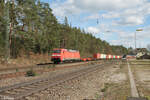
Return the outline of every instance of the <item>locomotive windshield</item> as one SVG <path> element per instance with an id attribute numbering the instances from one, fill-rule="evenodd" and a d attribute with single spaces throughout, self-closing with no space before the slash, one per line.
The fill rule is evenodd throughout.
<path id="1" fill-rule="evenodd" d="M 61 53 L 61 50 L 54 50 L 53 53 Z"/>

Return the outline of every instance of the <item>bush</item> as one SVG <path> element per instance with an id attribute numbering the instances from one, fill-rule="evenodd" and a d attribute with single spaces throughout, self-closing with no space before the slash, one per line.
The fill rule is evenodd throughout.
<path id="1" fill-rule="evenodd" d="M 16 72 L 20 71 L 18 70 L 20 69 L 16 68 Z"/>
<path id="2" fill-rule="evenodd" d="M 150 96 L 146 96 L 147 100 L 150 100 Z"/>
<path id="3" fill-rule="evenodd" d="M 35 76 L 36 74 L 32 69 L 26 72 L 26 76 Z"/>
<path id="4" fill-rule="evenodd" d="M 105 88 L 101 89 L 101 92 L 106 92 L 106 91 L 111 84 L 107 83 L 106 84 L 105 82 L 104 87 Z"/>
<path id="5" fill-rule="evenodd" d="M 54 68 L 55 66 L 55 64 L 51 65 L 49 65 L 48 68 Z"/>

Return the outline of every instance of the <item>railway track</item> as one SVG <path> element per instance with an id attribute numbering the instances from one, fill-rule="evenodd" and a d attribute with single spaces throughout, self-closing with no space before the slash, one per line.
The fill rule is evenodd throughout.
<path id="1" fill-rule="evenodd" d="M 90 61 L 86 62 L 71 62 L 58 64 L 48 63 L 41 63 L 36 65 L 28 66 L 20 67 L 6 68 L 0 68 L 0 74 L 7 73 L 9 71 L 14 71 L 19 70 L 17 71 L 22 70 L 30 69 L 33 68 L 31 69 L 38 68 L 43 68 L 49 66 L 57 66 L 55 67 L 64 66 L 68 66 L 74 64 L 72 65 L 80 64 L 84 64 L 90 62 L 98 62 L 96 61 Z M 98 60 L 99 63 L 99 61 L 104 62 L 108 60 L 105 60 Z M 110 61 L 117 61 L 115 60 L 109 60 Z"/>
<path id="2" fill-rule="evenodd" d="M 9 71 L 16 71 L 16 69 L 19 70 L 23 70 L 30 69 L 33 68 L 31 69 L 37 68 L 41 68 L 49 66 L 54 66 L 52 65 L 59 66 L 63 66 L 71 64 L 69 63 L 64 63 L 60 64 L 56 65 L 58 64 L 48 63 L 42 63 L 38 64 L 30 66 L 19 67 L 7 68 L 1 68 L 0 70 L 0 74 L 5 72 L 5 73 Z M 82 63 L 82 62 L 81 61 L 81 63 Z"/>
<path id="3" fill-rule="evenodd" d="M 49 63 L 45 64 L 40 64 L 33 66 L 24 67 L 18 68 L 10 68 L 0 69 L 0 80 L 8 78 L 10 78 L 24 76 L 25 76 L 27 71 L 31 70 L 31 69 L 38 74 L 41 74 L 45 72 L 53 71 L 58 70 L 62 70 L 66 68 L 70 68 L 75 67 L 80 65 L 84 65 L 94 63 L 101 63 L 101 64 L 106 62 L 110 62 L 115 63 L 118 61 L 114 60 L 103 60 L 99 61 L 100 60 L 96 61 L 82 62 L 71 63 L 57 64 L 59 65 L 55 64 L 57 65 Z"/>
<path id="4" fill-rule="evenodd" d="M 68 81 L 76 79 L 82 76 L 87 75 L 94 72 L 99 70 L 100 69 L 102 68 L 100 67 L 107 66 L 105 65 L 110 64 L 110 61 L 109 63 L 103 64 L 99 64 L 91 65 L 87 67 L 86 67 L 83 69 L 77 71 L 71 72 L 56 76 L 57 77 L 50 77 L 48 78 L 35 80 L 27 82 L 14 85 L 2 88 L 0 88 L 0 99 L 5 99 L 9 98 L 7 99 L 20 100 L 25 99 L 26 96 L 29 96 L 35 93 L 39 92 L 48 88 L 51 87 L 61 84 L 65 82 L 69 82 Z"/>
<path id="5" fill-rule="evenodd" d="M 79 62 L 77 63 L 68 63 L 56 65 L 54 64 L 41 64 L 33 66 L 24 67 L 20 68 L 10 68 L 0 69 L 0 80 L 2 79 L 11 78 L 19 76 L 22 76 L 26 75 L 26 71 L 28 71 L 32 69 L 33 70 L 37 73 L 40 74 L 44 72 L 50 71 L 61 70 L 67 68 L 76 67 L 74 66 L 84 65 L 92 63 L 93 62 Z"/>

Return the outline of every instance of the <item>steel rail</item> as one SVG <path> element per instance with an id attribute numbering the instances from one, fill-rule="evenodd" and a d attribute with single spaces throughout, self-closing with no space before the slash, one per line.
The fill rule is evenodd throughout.
<path id="1" fill-rule="evenodd" d="M 99 66 L 104 66 L 104 63 L 103 65 L 99 64 L 95 65 L 92 65 L 87 68 L 76 71 L 68 73 L 62 74 L 64 75 L 59 75 L 55 77 L 48 78 L 35 80 L 29 82 L 21 83 L 14 85 L 2 88 L 0 88 L 0 97 L 2 98 L 7 97 L 12 98 L 16 100 L 16 99 L 20 99 L 27 96 L 40 91 L 44 90 L 48 88 L 59 84 L 76 78 L 84 75 L 88 73 L 92 73 L 92 72 L 97 70 L 101 67 Z M 13 92 L 14 92 L 15 89 L 20 89 L 25 90 L 18 93 L 19 92 L 15 91 L 17 93 L 15 94 L 16 93 L 12 94 L 10 93 Z M 27 89 L 24 88 L 29 88 Z M 9 94 L 8 92 L 9 90 Z"/>

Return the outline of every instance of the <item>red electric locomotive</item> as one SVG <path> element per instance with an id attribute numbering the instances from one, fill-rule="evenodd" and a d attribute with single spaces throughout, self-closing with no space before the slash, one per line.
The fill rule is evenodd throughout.
<path id="1" fill-rule="evenodd" d="M 80 59 L 80 55 L 79 51 L 75 50 L 62 49 L 58 48 L 60 49 L 53 49 L 53 52 L 51 57 L 51 61 L 55 62 L 54 63 L 66 62 L 69 61 L 67 62 L 72 61 L 79 61 Z"/>

